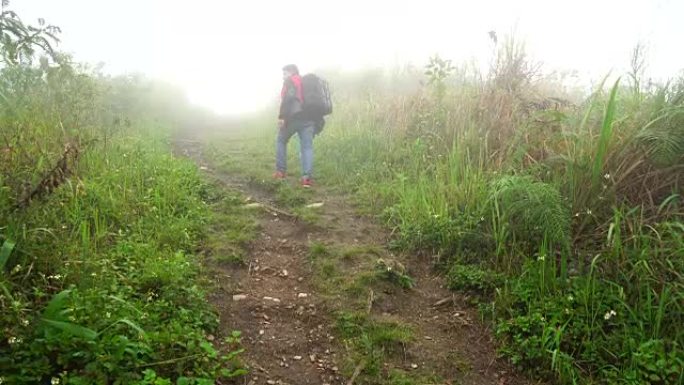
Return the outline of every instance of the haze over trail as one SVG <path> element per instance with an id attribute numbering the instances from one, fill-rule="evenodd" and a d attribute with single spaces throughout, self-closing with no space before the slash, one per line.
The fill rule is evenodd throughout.
<path id="1" fill-rule="evenodd" d="M 0 385 L 67 384 L 192 385 L 226 384 L 369 385 L 537 385 L 541 384 L 684 385 L 684 51 L 683 0 L 639 1 L 395 1 L 381 0 L 319 1 L 1 0 L 0 7 L 0 325 Z"/>
<path id="2" fill-rule="evenodd" d="M 512 31 L 525 42 L 532 57 L 544 63 L 544 70 L 570 70 L 570 80 L 593 81 L 611 71 L 620 72 L 628 67 L 632 49 L 639 42 L 646 44 L 647 73 L 659 80 L 675 76 L 684 64 L 684 51 L 677 49 L 684 34 L 684 28 L 677 18 L 684 13 L 684 2 L 672 0 L 650 1 L 628 0 L 558 2 L 550 1 L 485 1 L 467 3 L 431 0 L 423 1 L 278 1 L 222 2 L 203 0 L 190 2 L 154 0 L 140 1 L 97 2 L 85 0 L 24 0 L 11 3 L 27 22 L 34 22 L 39 16 L 62 28 L 62 49 L 74 53 L 77 60 L 93 63 L 105 62 L 104 72 L 140 72 L 178 84 L 186 90 L 192 102 L 222 113 L 238 113 L 259 109 L 276 98 L 281 65 L 296 61 L 305 72 L 323 67 L 346 70 L 385 66 L 423 65 L 430 55 L 437 53 L 456 62 L 471 60 L 484 67 L 492 56 L 493 44 L 487 33 L 492 29 L 501 38 Z"/>

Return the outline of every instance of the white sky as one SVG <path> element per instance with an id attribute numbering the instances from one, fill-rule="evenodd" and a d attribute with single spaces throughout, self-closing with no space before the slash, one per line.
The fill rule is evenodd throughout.
<path id="1" fill-rule="evenodd" d="M 73 53 L 77 60 L 93 63 L 104 62 L 109 73 L 141 72 L 170 81 L 183 87 L 193 102 L 223 113 L 236 113 L 259 109 L 276 97 L 281 85 L 281 66 L 294 61 L 304 73 L 321 67 L 351 70 L 372 66 L 391 66 L 412 63 L 421 65 L 434 53 L 457 62 L 473 59 L 486 63 L 493 47 L 486 32 L 496 30 L 500 38 L 513 30 L 525 41 L 532 57 L 544 63 L 544 70 L 577 70 L 585 80 L 597 79 L 611 70 L 622 71 L 627 68 L 633 47 L 640 41 L 647 44 L 648 73 L 657 78 L 672 77 L 684 68 L 684 22 L 684 0 L 561 0 L 474 0 L 467 2 L 452 0 L 336 0 L 197 0 L 189 1 L 155 0 L 14 0 L 9 5 L 27 22 L 35 23 L 38 17 L 63 28 L 61 50 Z"/>

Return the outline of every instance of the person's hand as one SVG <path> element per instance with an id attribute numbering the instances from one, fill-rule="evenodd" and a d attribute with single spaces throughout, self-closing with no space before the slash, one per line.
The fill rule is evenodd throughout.
<path id="1" fill-rule="evenodd" d="M 283 119 L 279 119 L 278 122 L 278 128 L 281 129 L 285 126 L 285 123 Z"/>

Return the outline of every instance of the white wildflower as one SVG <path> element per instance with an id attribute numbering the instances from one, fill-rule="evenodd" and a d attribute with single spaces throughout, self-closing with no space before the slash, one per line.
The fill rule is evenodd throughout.
<path id="1" fill-rule="evenodd" d="M 484 221 L 485 219 L 486 218 L 482 217 L 481 216 L 480 221 Z"/>
<path id="2" fill-rule="evenodd" d="M 56 377 L 52 377 L 51 382 L 52 385 L 58 385 L 60 383 L 60 379 Z"/>
<path id="3" fill-rule="evenodd" d="M 27 326 L 29 325 L 29 321 L 25 319 L 24 318 L 21 322 L 21 323 L 23 326 Z"/>
<path id="4" fill-rule="evenodd" d="M 608 320 L 617 315 L 617 313 L 613 310 L 611 310 L 607 312 L 606 313 L 604 316 L 604 319 L 607 320 Z"/>
<path id="5" fill-rule="evenodd" d="M 568 295 L 567 300 L 570 302 L 574 301 L 574 297 L 572 295 Z"/>
<path id="6" fill-rule="evenodd" d="M 12 336 L 8 338 L 8 344 L 10 344 L 10 345 L 18 343 L 18 339 L 17 338 Z"/>
<path id="7" fill-rule="evenodd" d="M 540 260 L 540 262 L 545 260 L 545 256 L 544 255 L 540 255 L 537 259 L 539 262 Z"/>
<path id="8" fill-rule="evenodd" d="M 611 177 L 609 173 L 606 173 L 604 176 L 604 178 L 607 180 L 611 178 L 609 177 Z"/>
<path id="9" fill-rule="evenodd" d="M 106 312 L 106 314 L 105 312 L 106 318 L 111 318 L 111 313 L 110 312 Z"/>
<path id="10" fill-rule="evenodd" d="M 592 215 L 592 210 L 588 209 L 586 211 L 587 216 L 588 215 Z"/>
<path id="11" fill-rule="evenodd" d="M 12 269 L 11 273 L 14 274 L 20 271 L 22 267 L 20 264 L 18 264 Z"/>

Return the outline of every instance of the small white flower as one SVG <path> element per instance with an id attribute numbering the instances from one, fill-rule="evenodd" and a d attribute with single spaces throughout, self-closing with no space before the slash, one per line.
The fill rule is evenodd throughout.
<path id="1" fill-rule="evenodd" d="M 545 260 L 545 256 L 544 255 L 540 255 L 537 259 L 539 261 L 543 261 Z"/>
<path id="2" fill-rule="evenodd" d="M 106 314 L 105 312 L 106 318 L 111 318 L 111 313 L 110 312 L 106 312 Z"/>
<path id="3" fill-rule="evenodd" d="M 571 295 L 568 295 L 567 299 L 570 303 L 571 302 L 574 300 L 574 297 Z"/>
<path id="4" fill-rule="evenodd" d="M 609 173 L 606 173 L 604 176 L 604 178 L 607 180 L 611 178 L 609 177 L 611 177 Z"/>
<path id="5" fill-rule="evenodd" d="M 29 325 L 29 321 L 25 319 L 21 321 L 21 323 L 23 326 L 27 326 Z"/>
<path id="6" fill-rule="evenodd" d="M 8 338 L 8 344 L 12 345 L 13 344 L 17 343 L 18 341 L 18 339 L 17 338 L 12 336 Z"/>
<path id="7" fill-rule="evenodd" d="M 481 216 L 480 221 L 484 221 L 485 219 L 486 218 L 482 217 Z"/>
<path id="8" fill-rule="evenodd" d="M 12 269 L 11 273 L 13 274 L 16 273 L 20 271 L 22 267 L 20 264 L 18 264 Z"/>
<path id="9" fill-rule="evenodd" d="M 588 215 L 592 215 L 592 210 L 588 209 L 586 211 L 587 216 Z"/>
<path id="10" fill-rule="evenodd" d="M 60 383 L 60 379 L 56 377 L 52 377 L 51 382 L 52 385 L 58 385 Z"/>
<path id="11" fill-rule="evenodd" d="M 97 275 L 98 274 L 94 272 L 92 273 L 91 274 L 92 277 L 96 277 Z"/>
<path id="12" fill-rule="evenodd" d="M 617 315 L 617 313 L 613 310 L 611 310 L 607 312 L 606 313 L 604 316 L 604 319 L 607 320 L 608 320 Z"/>

